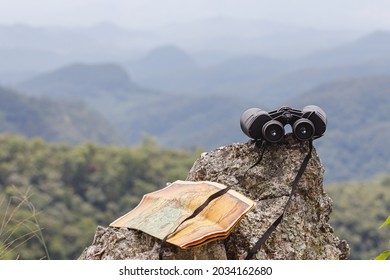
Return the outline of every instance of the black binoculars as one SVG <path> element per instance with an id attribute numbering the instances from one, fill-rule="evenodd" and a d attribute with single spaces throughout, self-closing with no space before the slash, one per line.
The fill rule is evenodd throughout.
<path id="1" fill-rule="evenodd" d="M 297 110 L 286 106 L 282 107 L 277 110 L 268 112 L 258 108 L 250 108 L 243 113 L 240 120 L 240 125 L 243 132 L 249 137 L 256 140 L 264 140 L 271 143 L 276 143 L 280 141 L 285 134 L 284 126 L 288 124 L 292 126 L 292 131 L 296 138 L 302 141 L 319 138 L 323 135 L 326 129 L 327 119 L 325 112 L 319 107 L 315 105 L 304 106 L 303 110 Z"/>

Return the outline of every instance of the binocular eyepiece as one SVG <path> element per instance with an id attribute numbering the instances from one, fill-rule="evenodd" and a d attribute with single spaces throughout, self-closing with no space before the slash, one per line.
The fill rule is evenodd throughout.
<path id="1" fill-rule="evenodd" d="M 242 115 L 240 121 L 240 125 L 243 132 L 249 137 L 256 140 L 261 139 L 271 143 L 276 143 L 280 141 L 285 134 L 284 126 L 288 124 L 292 125 L 292 131 L 296 138 L 302 141 L 319 138 L 323 135 L 326 129 L 327 119 L 325 112 L 319 107 L 315 105 L 309 105 L 300 110 L 293 109 L 289 107 L 282 107 L 277 110 L 268 112 L 258 108 L 251 108 L 246 110 Z"/>

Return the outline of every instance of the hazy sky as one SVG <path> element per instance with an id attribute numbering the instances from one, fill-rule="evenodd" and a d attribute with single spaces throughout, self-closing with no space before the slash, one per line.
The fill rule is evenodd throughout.
<path id="1" fill-rule="evenodd" d="M 218 16 L 226 16 L 236 18 L 270 20 L 281 23 L 286 23 L 329 29 L 339 29 L 337 28 L 366 30 L 375 29 L 390 29 L 390 0 L 325 0 L 321 1 L 311 0 L 0 0 L 0 24 L 28 23 L 34 25 L 86 26 L 105 21 L 110 21 L 126 27 L 138 28 L 159 26 L 174 22 L 185 22 Z"/>

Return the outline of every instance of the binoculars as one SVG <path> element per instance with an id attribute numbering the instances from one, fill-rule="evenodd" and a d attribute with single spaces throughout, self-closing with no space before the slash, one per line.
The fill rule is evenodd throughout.
<path id="1" fill-rule="evenodd" d="M 288 124 L 292 126 L 292 131 L 296 138 L 302 141 L 319 138 L 323 135 L 326 129 L 327 119 L 325 112 L 319 107 L 315 105 L 304 106 L 303 110 L 298 110 L 285 106 L 273 111 L 268 112 L 258 108 L 251 108 L 246 110 L 242 115 L 240 121 L 240 125 L 243 132 L 249 137 L 256 140 L 264 140 L 271 143 L 277 143 L 284 137 L 285 133 L 284 127 Z"/>

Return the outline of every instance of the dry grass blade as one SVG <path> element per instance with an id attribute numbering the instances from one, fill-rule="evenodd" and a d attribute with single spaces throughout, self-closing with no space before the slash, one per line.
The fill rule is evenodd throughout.
<path id="1" fill-rule="evenodd" d="M 30 199 L 31 195 L 30 188 L 27 188 L 24 192 L 12 185 L 14 195 L 9 197 L 6 204 L 6 196 L 0 202 L 0 208 L 6 208 L 0 211 L 3 215 L 0 230 L 0 259 L 4 259 L 12 252 L 33 238 L 37 238 L 43 247 L 47 258 L 49 259 L 49 253 L 42 233 L 42 229 L 39 225 L 37 217 L 38 213 Z M 21 219 L 18 218 L 18 214 L 23 210 L 27 210 L 29 214 L 28 216 Z"/>

